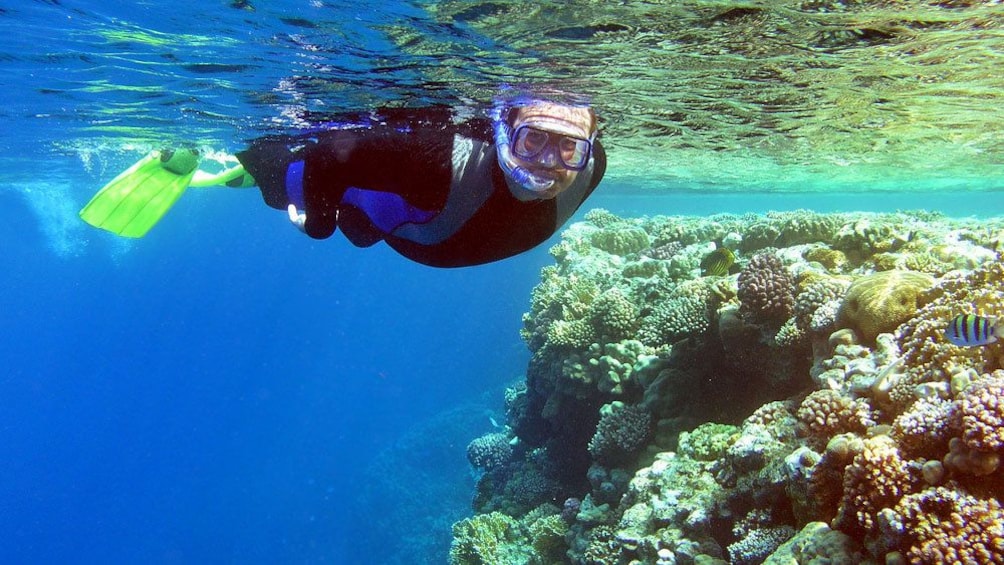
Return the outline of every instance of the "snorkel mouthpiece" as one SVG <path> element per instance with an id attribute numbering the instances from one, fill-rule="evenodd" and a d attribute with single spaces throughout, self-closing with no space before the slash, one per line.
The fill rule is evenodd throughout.
<path id="1" fill-rule="evenodd" d="M 492 116 L 496 146 L 500 165 L 513 181 L 523 188 L 535 194 L 543 193 L 549 190 L 554 184 L 556 180 L 543 178 L 533 173 L 524 167 L 516 163 L 510 147 L 511 129 L 505 118 L 506 109 L 499 103 L 494 109 Z"/>

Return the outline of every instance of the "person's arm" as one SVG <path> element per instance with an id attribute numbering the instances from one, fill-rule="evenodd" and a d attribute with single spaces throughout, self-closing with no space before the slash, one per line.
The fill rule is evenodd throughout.
<path id="1" fill-rule="evenodd" d="M 441 110 L 432 115 L 427 111 L 403 112 L 367 125 L 347 127 L 305 135 L 267 138 L 256 141 L 237 157 L 257 181 L 268 205 L 282 209 L 292 204 L 306 213 L 305 231 L 314 238 L 328 237 L 334 230 L 337 210 L 346 190 L 351 187 L 367 190 L 397 194 L 416 207 L 428 210 L 440 210 L 448 192 L 452 170 L 453 139 L 458 130 Z"/>

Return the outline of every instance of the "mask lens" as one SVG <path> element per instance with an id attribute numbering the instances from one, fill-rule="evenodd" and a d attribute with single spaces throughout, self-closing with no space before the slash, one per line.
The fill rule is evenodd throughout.
<path id="1" fill-rule="evenodd" d="M 568 137 L 562 137 L 560 144 L 560 151 L 559 155 L 564 165 L 568 168 L 574 170 L 580 170 L 585 167 L 588 161 L 590 152 L 590 142 L 586 140 Z"/>
<path id="2" fill-rule="evenodd" d="M 526 126 L 522 126 L 516 130 L 513 146 L 516 155 L 524 159 L 534 159 L 544 150 L 548 143 L 549 139 L 549 133 Z"/>
<path id="3" fill-rule="evenodd" d="M 587 140 L 564 135 L 534 128 L 530 126 L 525 125 L 517 128 L 513 135 L 512 148 L 516 156 L 525 160 L 540 160 L 540 157 L 553 150 L 564 167 L 573 170 L 582 170 L 587 164 L 592 144 Z"/>

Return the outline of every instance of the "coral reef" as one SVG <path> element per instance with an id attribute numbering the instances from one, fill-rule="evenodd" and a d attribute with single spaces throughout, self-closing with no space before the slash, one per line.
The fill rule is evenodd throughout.
<path id="1" fill-rule="evenodd" d="M 552 252 L 557 264 L 544 268 L 524 321 L 523 336 L 532 354 L 524 385 L 506 391 L 506 430 L 471 442 L 468 459 L 481 473 L 473 508 L 480 514 L 457 524 L 454 563 L 491 563 L 503 556 L 515 563 L 631 564 L 972 563 L 1004 562 L 1004 468 L 1004 346 L 999 342 L 980 347 L 958 347 L 942 337 L 949 321 L 958 314 L 997 315 L 1004 311 L 1004 264 L 997 255 L 1004 226 L 992 221 L 978 227 L 933 214 L 816 214 L 805 210 L 742 216 L 624 218 L 596 209 L 567 229 Z M 735 250 L 739 275 L 703 276 L 700 260 L 720 244 Z"/>

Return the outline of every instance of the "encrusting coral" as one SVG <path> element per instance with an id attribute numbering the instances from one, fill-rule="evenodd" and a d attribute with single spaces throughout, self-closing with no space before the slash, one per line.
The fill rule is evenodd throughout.
<path id="1" fill-rule="evenodd" d="M 474 505 L 477 515 L 455 525 L 451 563 L 628 564 L 989 563 L 1004 562 L 1004 468 L 1004 347 L 1000 342 L 961 348 L 943 337 L 948 322 L 960 313 L 993 316 L 1004 314 L 1004 264 L 996 254 L 1004 238 L 1004 224 L 995 220 L 958 222 L 934 214 L 820 214 L 804 211 L 739 216 L 624 218 L 596 209 L 567 229 L 552 251 L 556 264 L 544 268 L 524 320 L 523 336 L 532 353 L 524 384 L 506 391 L 506 427 L 471 442 L 468 458 L 480 474 Z M 699 259 L 722 243 L 736 251 L 740 275 L 702 276 Z"/>

